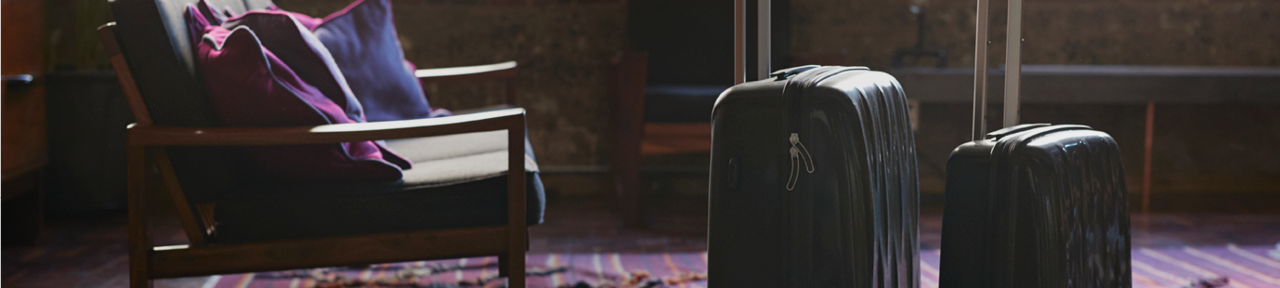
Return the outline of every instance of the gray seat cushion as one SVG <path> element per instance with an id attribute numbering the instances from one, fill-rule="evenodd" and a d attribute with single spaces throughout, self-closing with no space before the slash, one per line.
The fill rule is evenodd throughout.
<path id="1" fill-rule="evenodd" d="M 399 181 L 380 183 L 291 183 L 262 180 L 247 181 L 215 203 L 214 216 L 217 234 L 210 238 L 210 242 L 227 243 L 451 228 L 502 225 L 507 224 L 507 170 L 506 131 L 493 131 L 443 136 L 390 140 L 386 143 L 394 150 L 415 163 L 413 168 L 405 171 L 405 178 Z M 545 196 L 531 148 L 526 138 L 526 177 L 528 225 L 536 225 L 542 222 L 545 203 Z"/>

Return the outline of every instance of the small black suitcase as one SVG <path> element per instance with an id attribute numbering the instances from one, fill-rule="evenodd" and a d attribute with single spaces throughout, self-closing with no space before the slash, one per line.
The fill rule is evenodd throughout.
<path id="1" fill-rule="evenodd" d="M 1021 41 L 1008 41 L 1004 121 L 1006 128 L 990 133 L 982 133 L 985 126 L 987 0 L 978 0 L 978 31 L 975 50 L 974 140 L 957 147 L 948 158 L 939 287 L 950 288 L 1090 287 L 1131 287 L 1130 238 L 1127 194 L 1119 148 L 1108 134 L 1081 125 L 1017 124 Z M 1021 39 L 1021 0 L 1010 0 L 1007 35 Z"/>
<path id="2" fill-rule="evenodd" d="M 1118 148 L 1110 136 L 1081 125 L 1022 124 L 992 132 L 984 139 L 963 144 L 952 153 L 947 163 L 946 202 L 943 221 L 940 287 L 955 288 L 1043 287 L 1131 287 L 1129 220 L 1125 183 Z"/>
<path id="3" fill-rule="evenodd" d="M 909 121 L 907 101 L 898 82 L 892 76 L 860 67 L 819 67 L 811 65 L 776 71 L 768 79 L 736 85 L 722 93 L 713 109 L 709 221 L 709 286 L 717 287 L 918 287 L 918 187 L 914 139 Z"/>

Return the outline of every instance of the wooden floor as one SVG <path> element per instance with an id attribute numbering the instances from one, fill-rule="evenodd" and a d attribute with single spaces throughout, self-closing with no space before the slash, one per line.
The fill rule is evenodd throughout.
<path id="1" fill-rule="evenodd" d="M 643 215 L 650 227 L 642 229 L 624 229 L 614 215 L 609 199 L 585 198 L 552 198 L 549 202 L 546 224 L 531 228 L 531 253 L 697 251 L 706 250 L 706 198 L 683 196 L 651 202 Z M 3 287 L 124 287 L 127 281 L 125 218 L 123 210 L 93 214 L 57 215 L 48 219 L 46 230 L 36 246 L 3 248 L 2 259 Z M 1274 245 L 1280 241 L 1280 213 L 1259 213 L 1252 211 L 1246 214 L 1194 213 L 1133 214 L 1133 246 L 1158 247 L 1192 245 L 1214 245 L 1230 243 L 1245 245 Z M 941 215 L 942 206 L 924 205 L 921 215 L 921 248 L 935 248 L 940 246 Z M 158 221 L 158 244 L 174 244 L 186 241 L 175 221 Z M 200 287 L 207 281 L 207 277 L 159 280 L 156 287 Z"/>

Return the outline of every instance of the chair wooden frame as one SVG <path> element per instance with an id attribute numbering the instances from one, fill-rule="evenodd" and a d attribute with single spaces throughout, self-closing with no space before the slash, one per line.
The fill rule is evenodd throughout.
<path id="1" fill-rule="evenodd" d="M 528 247 L 528 229 L 526 223 L 526 173 L 507 173 L 508 195 L 508 225 L 446 229 L 230 244 L 206 243 L 197 214 L 190 207 L 164 150 L 167 146 L 240 146 L 312 144 L 434 136 L 505 129 L 508 133 L 509 171 L 524 171 L 525 109 L 510 108 L 439 118 L 381 122 L 273 128 L 214 128 L 154 126 L 124 56 L 119 49 L 113 22 L 99 27 L 99 33 L 137 122 L 128 127 L 127 138 L 129 263 L 130 287 L 151 287 L 153 279 L 305 268 L 498 255 L 501 276 L 508 276 L 509 287 L 525 287 L 525 253 Z M 176 207 L 178 218 L 189 240 L 189 245 L 154 247 L 147 208 L 148 164 L 155 165 Z M 508 102 L 514 102 L 515 61 L 489 65 L 465 67 L 453 70 L 422 69 L 417 72 L 423 82 L 488 79 L 500 79 L 506 82 Z"/>
<path id="2" fill-rule="evenodd" d="M 648 53 L 643 51 L 620 51 L 609 59 L 607 84 L 610 95 L 610 105 L 613 110 L 611 120 L 612 136 L 610 140 L 610 173 L 614 182 L 620 218 L 628 227 L 639 227 L 644 225 L 641 215 L 642 205 L 639 168 L 642 157 L 646 155 L 657 155 L 702 152 L 711 151 L 711 129 L 710 122 L 673 123 L 644 122 L 644 115 L 648 62 Z"/>

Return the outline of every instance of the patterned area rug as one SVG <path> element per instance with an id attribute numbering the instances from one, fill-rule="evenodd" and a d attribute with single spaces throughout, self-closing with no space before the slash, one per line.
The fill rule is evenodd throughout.
<path id="1" fill-rule="evenodd" d="M 214 276 L 206 283 L 205 288 L 382 287 L 500 287 L 502 281 L 495 281 L 498 270 L 496 257 L 382 264 L 365 267 L 331 268 Z M 1172 248 L 1137 248 L 1132 251 L 1133 287 L 1207 287 L 1280 288 L 1280 246 L 1245 246 L 1227 245 Z M 652 253 L 642 254 L 596 253 L 592 254 L 533 254 L 528 256 L 528 287 L 668 287 L 691 288 L 706 287 L 706 253 Z M 938 288 L 940 250 L 921 250 L 921 283 L 924 288 Z"/>

